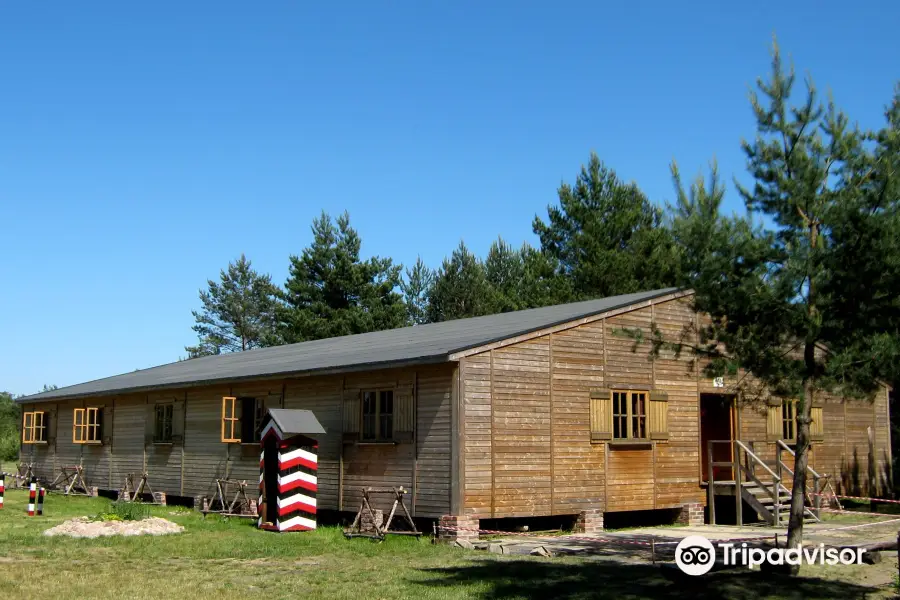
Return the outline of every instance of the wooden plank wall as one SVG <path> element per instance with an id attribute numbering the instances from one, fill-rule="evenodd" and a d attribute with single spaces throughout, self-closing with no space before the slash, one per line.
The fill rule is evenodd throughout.
<path id="1" fill-rule="evenodd" d="M 450 452 L 451 412 L 451 383 L 452 371 L 445 366 L 418 369 L 416 373 L 417 413 L 416 418 L 415 509 L 418 514 L 439 516 L 450 513 L 451 480 L 450 476 L 451 462 Z"/>
<path id="2" fill-rule="evenodd" d="M 633 351 L 634 340 L 622 334 L 622 329 L 642 329 L 649 337 L 651 320 L 668 333 L 681 331 L 693 314 L 684 299 L 595 321 L 462 359 L 465 417 L 465 513 L 484 518 L 570 514 L 591 508 L 619 511 L 668 507 L 704 500 L 698 482 L 699 439 L 696 370 L 689 356 L 663 356 L 654 363 L 649 360 L 647 342 Z M 613 386 L 663 390 L 669 394 L 669 440 L 637 449 L 590 443 L 589 390 Z"/>
<path id="3" fill-rule="evenodd" d="M 145 428 L 144 423 L 147 407 L 147 395 L 129 395 L 114 398 L 113 415 L 113 426 L 111 455 L 112 459 L 112 480 L 111 489 L 121 489 L 128 475 L 142 473 L 145 465 L 144 447 L 145 443 Z M 155 490 L 155 480 L 150 479 L 151 488 Z M 180 478 L 175 489 L 180 489 Z"/>
<path id="4" fill-rule="evenodd" d="M 482 518 L 571 514 L 590 508 L 618 511 L 676 507 L 688 502 L 705 503 L 705 490 L 700 485 L 700 393 L 721 393 L 743 373 L 726 379 L 724 390 L 702 374 L 702 366 L 687 349 L 679 356 L 667 349 L 652 361 L 646 341 L 635 349 L 634 339 L 623 335 L 622 329 L 641 329 L 648 339 L 652 322 L 670 339 L 696 340 L 695 317 L 687 298 L 663 302 L 473 355 L 461 359 L 464 431 L 464 513 Z M 824 410 L 826 442 L 815 445 L 811 463 L 822 472 L 842 474 L 844 489 L 869 493 L 869 447 L 867 426 L 874 429 L 875 478 L 886 481 L 889 463 L 886 391 L 871 404 L 828 398 Z M 668 395 L 668 438 L 637 448 L 590 443 L 589 399 L 590 389 L 617 387 L 663 391 Z M 756 440 L 761 455 L 774 457 L 774 446 L 766 443 L 765 406 L 743 406 L 738 420 L 742 440 Z"/>
<path id="5" fill-rule="evenodd" d="M 319 439 L 317 503 L 324 508 L 338 509 L 339 471 L 341 442 L 338 433 L 341 426 L 340 418 L 341 382 L 340 378 L 321 378 L 317 377 L 304 380 L 289 380 L 284 385 L 283 408 L 312 410 L 328 434 Z M 257 479 L 259 457 L 257 449 Z"/>
<path id="6" fill-rule="evenodd" d="M 589 394 L 592 388 L 602 387 L 604 379 L 604 327 L 601 321 L 553 334 L 551 338 L 552 350 L 552 393 L 553 479 L 552 496 L 553 510 L 558 513 L 568 514 L 595 507 L 603 500 L 605 494 L 606 474 L 604 467 L 605 449 L 600 446 L 581 443 L 590 436 L 590 424 L 589 403 L 579 401 Z"/>
<path id="7" fill-rule="evenodd" d="M 233 444 L 222 444 L 221 439 L 221 415 L 222 397 L 230 394 L 230 387 L 226 386 L 188 389 L 186 393 L 186 423 L 184 437 L 184 476 L 181 487 L 185 496 L 212 496 L 215 491 L 215 479 L 228 477 Z M 257 455 L 256 459 L 257 469 L 259 461 Z M 258 482 L 258 471 L 255 478 Z M 151 481 L 154 475 L 150 473 Z"/>
<path id="8" fill-rule="evenodd" d="M 465 443 L 462 449 L 464 455 L 463 490 L 463 511 L 467 514 L 475 515 L 482 518 L 491 517 L 493 512 L 492 501 L 493 478 L 492 453 L 492 415 L 491 352 L 470 356 L 462 361 L 462 382 L 460 392 L 463 396 L 463 417 L 465 424 Z"/>
<path id="9" fill-rule="evenodd" d="M 82 448 L 81 445 L 72 444 L 72 436 L 74 415 L 73 410 L 76 406 L 79 407 L 83 406 L 83 402 L 78 401 L 59 403 L 57 414 L 56 467 L 80 464 Z M 52 475 L 46 481 L 52 481 L 56 475 L 56 468 Z"/>
<path id="10" fill-rule="evenodd" d="M 319 442 L 319 506 L 324 509 L 357 510 L 361 487 L 402 485 L 414 493 L 407 501 L 418 516 L 437 517 L 450 512 L 450 415 L 452 364 L 402 370 L 398 369 L 335 376 L 261 381 L 122 396 L 44 404 L 22 407 L 54 411 L 57 436 L 53 445 L 22 445 L 21 457 L 35 462 L 37 476 L 49 483 L 55 478 L 60 465 L 84 465 L 88 483 L 101 489 L 120 490 L 128 474 L 147 471 L 153 491 L 163 491 L 172 496 L 212 496 L 216 478 L 236 478 L 255 483 L 259 476 L 259 445 L 221 443 L 221 405 L 223 396 L 265 397 L 268 407 L 311 409 L 328 432 Z M 390 386 L 413 381 L 417 390 L 417 439 L 395 445 L 342 445 L 341 422 L 343 390 Z M 181 402 L 185 421 L 183 444 L 146 444 L 146 423 L 156 402 Z M 77 407 L 107 405 L 105 427 L 107 444 L 95 445 L 72 444 L 73 409 Z M 340 499 L 342 451 L 344 465 L 343 506 Z M 387 497 L 378 506 L 390 509 Z"/>
<path id="11" fill-rule="evenodd" d="M 493 501 L 494 515 L 500 517 L 528 516 L 536 514 L 549 514 L 551 495 L 551 416 L 549 368 L 549 337 L 544 337 L 492 351 L 492 407 Z"/>
<path id="12" fill-rule="evenodd" d="M 343 450 L 344 470 L 344 506 L 351 510 L 357 510 L 361 501 L 361 489 L 368 486 L 401 486 L 412 490 L 414 471 L 414 443 L 402 443 L 394 445 L 345 445 Z M 414 372 L 379 371 L 348 374 L 344 381 L 344 388 L 348 394 L 358 394 L 360 390 L 395 386 L 401 383 L 411 383 L 414 379 Z M 389 511 L 393 499 L 386 496 L 374 496 L 374 507 Z"/>
<path id="13" fill-rule="evenodd" d="M 666 442 L 657 442 L 655 446 L 656 456 L 655 474 L 656 498 L 657 507 L 673 506 L 685 502 L 705 502 L 702 491 L 698 489 L 700 455 L 698 385 L 696 362 L 688 349 L 677 356 L 673 350 L 662 349 L 652 366 L 655 388 L 667 393 L 669 438 Z M 694 342 L 696 338 L 691 327 L 694 315 L 687 299 L 653 305 L 653 322 L 667 339 L 680 339 L 687 335 L 686 341 Z"/>
<path id="14" fill-rule="evenodd" d="M 650 308 L 633 311 L 605 320 L 605 346 L 606 350 L 605 385 L 609 388 L 651 389 L 653 385 L 653 366 L 648 357 L 649 348 L 646 342 L 635 348 L 635 341 L 621 332 L 626 329 L 642 331 L 645 337 L 649 337 L 652 316 Z M 658 443 L 652 442 L 647 449 L 636 449 L 608 446 L 607 465 L 608 476 L 606 499 L 606 511 L 642 510 L 656 508 L 655 483 L 655 463 L 653 456 Z"/>
<path id="15" fill-rule="evenodd" d="M 811 443 L 810 466 L 822 475 L 827 475 L 838 494 L 867 496 L 882 494 L 890 489 L 891 465 L 887 390 L 881 390 L 872 401 L 860 400 L 845 400 L 830 394 L 822 394 L 824 441 Z M 766 461 L 775 461 L 775 443 L 766 443 L 766 405 L 758 401 L 745 401 L 741 409 L 740 420 L 741 440 L 755 440 L 756 453 Z M 870 444 L 870 430 L 873 438 Z"/>
<path id="16" fill-rule="evenodd" d="M 149 418 L 152 424 L 155 419 L 155 403 L 170 403 L 185 406 L 185 393 L 168 391 L 148 394 L 143 406 L 144 414 L 140 415 L 140 431 L 135 431 L 139 436 L 145 455 L 145 470 L 150 476 L 148 480 L 153 490 L 179 490 L 177 495 L 181 495 L 182 469 L 184 459 L 183 444 L 146 444 L 145 418 Z M 119 407 L 117 403 L 114 412 L 114 418 L 118 417 Z M 124 478 L 116 483 L 116 488 L 121 487 L 124 483 Z M 133 440 L 127 438 L 127 444 L 136 444 Z M 135 411 L 128 411 L 130 418 Z M 138 484 L 139 480 L 135 479 L 134 484 Z"/>

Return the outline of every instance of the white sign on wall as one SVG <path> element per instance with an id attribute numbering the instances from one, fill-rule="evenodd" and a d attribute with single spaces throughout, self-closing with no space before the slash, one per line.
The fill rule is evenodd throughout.
<path id="1" fill-rule="evenodd" d="M 715 377 L 713 380 L 713 386 L 717 388 L 721 388 L 725 387 L 724 377 Z"/>

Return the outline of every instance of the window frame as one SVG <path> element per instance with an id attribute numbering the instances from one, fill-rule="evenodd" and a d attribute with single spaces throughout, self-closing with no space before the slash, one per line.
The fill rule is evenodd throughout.
<path id="1" fill-rule="evenodd" d="M 782 401 L 781 412 L 781 440 L 789 444 L 796 444 L 797 438 L 797 400 L 786 399 Z M 786 431 L 786 427 L 790 427 L 794 435 L 790 437 L 785 435 Z"/>
<path id="2" fill-rule="evenodd" d="M 100 407 L 84 407 L 74 409 L 73 418 L 73 444 L 89 445 L 102 444 L 101 419 Z"/>
<path id="3" fill-rule="evenodd" d="M 23 413 L 22 444 L 47 444 L 47 434 L 46 411 L 29 411 Z"/>
<path id="4" fill-rule="evenodd" d="M 246 445 L 258 445 L 260 441 L 259 434 L 259 428 L 266 413 L 265 397 L 241 396 L 224 396 L 222 400 L 221 423 L 221 433 L 220 438 L 222 443 L 232 443 Z M 244 420 L 245 407 L 247 402 L 253 402 L 252 416 L 253 414 L 252 428 L 249 439 L 244 438 L 245 429 L 250 421 Z"/>
<path id="5" fill-rule="evenodd" d="M 360 414 L 359 443 L 392 443 L 396 441 L 393 421 L 396 413 L 396 391 L 394 387 L 379 387 L 360 390 Z M 374 437 L 366 437 L 366 394 L 374 394 L 375 411 L 372 415 L 374 421 Z M 390 394 L 391 412 L 382 412 L 382 394 Z M 385 435 L 384 421 L 385 417 L 389 418 L 389 435 Z"/>
<path id="6" fill-rule="evenodd" d="M 229 396 L 224 396 L 222 400 L 221 425 L 221 441 L 224 443 L 241 443 L 239 426 L 237 433 L 238 437 L 235 437 L 235 428 L 240 419 L 236 412 L 237 397 Z M 228 429 L 231 437 L 226 437 L 226 424 L 228 424 Z M 226 412 L 226 408 L 230 403 L 230 413 Z"/>
<path id="7" fill-rule="evenodd" d="M 649 412 L 650 390 L 617 389 L 610 389 L 611 430 L 611 442 L 627 442 L 631 441 L 642 442 L 652 441 L 649 432 Z M 625 412 L 618 411 L 617 402 L 617 393 L 625 402 Z M 635 407 L 635 401 L 640 396 L 642 409 L 636 412 Z M 617 435 L 617 433 L 621 434 L 621 426 L 623 418 L 625 426 L 625 436 Z M 643 436 L 634 435 L 635 424 L 638 429 L 643 431 Z"/>
<path id="8" fill-rule="evenodd" d="M 172 444 L 174 441 L 174 403 L 170 402 L 164 403 L 156 403 L 154 410 L 154 419 L 153 444 Z M 166 419 L 168 422 L 168 435 L 166 435 Z M 162 425 L 162 431 L 160 431 L 160 425 Z M 159 418 L 162 412 L 162 419 Z"/>

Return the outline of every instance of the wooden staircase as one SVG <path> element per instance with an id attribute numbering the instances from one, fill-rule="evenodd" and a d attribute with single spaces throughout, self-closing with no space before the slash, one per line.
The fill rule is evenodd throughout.
<path id="1" fill-rule="evenodd" d="M 715 524 L 715 496 L 723 494 L 734 495 L 737 521 L 738 525 L 743 525 L 743 504 L 745 503 L 754 510 L 761 519 L 770 525 L 779 526 L 788 523 L 794 470 L 782 459 L 786 453 L 793 459 L 794 451 L 782 441 L 775 442 L 775 460 L 770 462 L 762 459 L 756 452 L 754 443 L 737 440 L 708 441 L 708 500 L 710 524 Z M 826 478 L 808 466 L 807 487 L 812 486 L 812 495 L 805 493 L 804 521 L 818 523 L 822 485 Z M 732 462 L 714 461 L 714 444 L 732 444 Z M 715 467 L 730 467 L 734 480 L 715 481 Z"/>
<path id="2" fill-rule="evenodd" d="M 742 485 L 742 498 L 749 506 L 753 508 L 760 518 L 770 525 L 781 525 L 786 523 L 788 518 L 791 500 L 791 491 L 783 486 L 778 492 L 778 496 L 774 497 L 771 487 L 760 486 L 753 482 Z M 814 507 L 806 505 L 804 509 L 804 521 L 809 522 L 818 522 L 819 520 L 814 511 Z"/>

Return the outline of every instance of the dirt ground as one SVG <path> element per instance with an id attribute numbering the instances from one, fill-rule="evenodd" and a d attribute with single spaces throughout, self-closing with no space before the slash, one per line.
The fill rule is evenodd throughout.
<path id="1" fill-rule="evenodd" d="M 671 578 L 683 583 L 685 579 L 694 579 L 680 574 L 674 564 L 675 547 L 680 540 L 688 536 L 701 535 L 712 541 L 746 540 L 749 546 L 773 548 L 776 542 L 782 548 L 786 541 L 785 529 L 762 526 L 739 527 L 698 525 L 673 527 L 669 526 L 607 531 L 597 535 L 500 536 L 480 539 L 473 548 L 503 555 L 575 556 L 589 561 L 623 566 L 656 565 Z M 896 549 L 867 551 L 869 558 L 874 564 L 852 565 L 805 565 L 801 567 L 801 576 L 815 581 L 834 584 L 835 590 L 855 586 L 866 589 L 865 598 L 897 598 L 898 560 Z M 881 543 L 896 543 L 900 521 L 890 516 L 872 518 L 852 515 L 848 517 L 832 518 L 805 526 L 804 544 L 808 546 L 824 545 L 839 548 L 853 547 L 868 548 Z M 748 572 L 745 567 L 724 568 L 720 561 L 717 567 L 732 572 Z M 845 595 L 835 592 L 835 597 Z"/>

